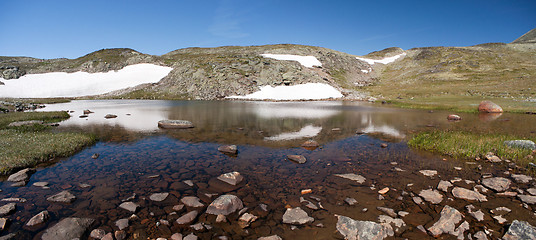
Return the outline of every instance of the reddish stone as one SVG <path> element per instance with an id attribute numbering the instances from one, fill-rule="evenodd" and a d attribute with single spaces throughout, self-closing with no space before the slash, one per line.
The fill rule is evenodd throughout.
<path id="1" fill-rule="evenodd" d="M 498 105 L 490 101 L 483 101 L 479 104 L 478 109 L 479 112 L 492 113 L 502 113 L 503 111 L 503 109 Z"/>
<path id="2" fill-rule="evenodd" d="M 462 119 L 461 117 L 457 115 L 452 114 L 450 115 L 446 118 L 450 121 L 458 121 Z"/>

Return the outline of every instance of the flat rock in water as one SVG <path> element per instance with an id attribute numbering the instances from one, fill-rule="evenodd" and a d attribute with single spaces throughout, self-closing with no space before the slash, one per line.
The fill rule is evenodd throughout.
<path id="1" fill-rule="evenodd" d="M 319 147 L 319 146 L 318 142 L 317 142 L 313 140 L 309 140 L 305 142 L 300 146 L 308 150 L 314 150 Z"/>
<path id="2" fill-rule="evenodd" d="M 131 202 L 124 202 L 120 204 L 119 207 L 128 211 L 132 212 L 136 212 L 139 206 L 138 204 Z"/>
<path id="3" fill-rule="evenodd" d="M 125 219 L 120 219 L 115 222 L 115 225 L 120 229 L 118 230 L 122 230 L 129 227 L 129 219 L 127 218 L 123 218 Z"/>
<path id="4" fill-rule="evenodd" d="M 62 220 L 53 226 L 46 230 L 42 236 L 42 240 L 70 240 L 78 238 L 81 238 L 93 223 L 96 220 L 89 218 L 67 218 Z"/>
<path id="5" fill-rule="evenodd" d="M 530 188 L 526 190 L 528 191 L 526 192 L 528 192 L 532 195 L 536 195 L 536 188 Z"/>
<path id="6" fill-rule="evenodd" d="M 426 189 L 428 190 L 422 190 L 419 194 L 420 197 L 425 198 L 423 199 L 433 204 L 439 204 L 443 199 L 443 195 L 439 193 L 439 191 L 431 189 Z"/>
<path id="7" fill-rule="evenodd" d="M 51 202 L 52 202 L 71 203 L 76 200 L 76 198 L 73 194 L 68 191 L 63 191 L 55 195 L 48 197 L 47 200 Z"/>
<path id="8" fill-rule="evenodd" d="M 360 184 L 362 184 L 366 180 L 363 176 L 351 173 L 347 174 L 335 174 L 335 176 L 341 177 L 347 179 L 354 181 L 355 181 Z"/>
<path id="9" fill-rule="evenodd" d="M 512 174 L 511 177 L 514 178 L 515 181 L 519 183 L 529 183 L 533 178 L 529 176 L 521 174 Z"/>
<path id="10" fill-rule="evenodd" d="M 44 187 L 48 186 L 49 182 L 35 182 L 34 184 L 33 182 L 33 186 L 40 187 Z"/>
<path id="11" fill-rule="evenodd" d="M 193 222 L 197 216 L 198 215 L 198 211 L 194 211 L 196 210 L 192 211 L 191 211 L 178 218 L 176 221 L 177 224 L 182 225 L 189 224 Z"/>
<path id="12" fill-rule="evenodd" d="M 235 145 L 226 145 L 218 147 L 218 151 L 225 153 L 232 154 L 237 154 L 237 146 Z"/>
<path id="13" fill-rule="evenodd" d="M 284 214 L 283 217 L 283 223 L 290 224 L 300 225 L 313 222 L 314 218 L 308 216 L 306 212 L 299 207 L 295 207 L 297 208 L 288 208 Z"/>
<path id="14" fill-rule="evenodd" d="M 217 179 L 232 185 L 235 186 L 241 182 L 242 182 L 244 178 L 242 177 L 240 173 L 235 171 L 235 172 L 226 173 L 221 175 L 217 177 Z"/>
<path id="15" fill-rule="evenodd" d="M 26 226 L 33 226 L 45 223 L 50 217 L 49 212 L 45 210 L 32 217 L 26 224 Z"/>
<path id="16" fill-rule="evenodd" d="M 393 218 L 397 216 L 397 214 L 392 208 L 382 207 L 377 207 L 378 210 L 381 211 L 386 214 Z"/>
<path id="17" fill-rule="evenodd" d="M 247 227 L 253 222 L 258 219 L 258 217 L 252 214 L 248 213 L 244 213 L 238 220 L 238 223 L 241 228 L 245 228 Z"/>
<path id="18" fill-rule="evenodd" d="M 277 235 L 271 235 L 273 236 L 261 237 L 256 240 L 282 240 L 282 238 Z"/>
<path id="19" fill-rule="evenodd" d="M 420 170 L 419 172 L 424 175 L 430 177 L 437 175 L 437 171 L 435 170 Z"/>
<path id="20" fill-rule="evenodd" d="M 529 204 L 536 204 L 536 196 L 528 195 L 517 195 L 518 198 L 523 202 Z"/>
<path id="21" fill-rule="evenodd" d="M 358 203 L 356 199 L 352 198 L 347 198 L 344 200 L 348 205 L 352 206 Z"/>
<path id="22" fill-rule="evenodd" d="M 448 192 L 448 188 L 453 186 L 452 183 L 451 183 L 448 181 L 441 180 L 438 185 L 437 188 L 442 191 L 444 192 Z"/>
<path id="23" fill-rule="evenodd" d="M 429 228 L 428 227 L 428 231 L 435 237 L 437 237 L 444 233 L 448 233 L 456 236 L 457 235 L 455 231 L 456 226 L 462 219 L 462 214 L 457 210 L 447 205 L 442 209 L 440 219 Z"/>
<path id="24" fill-rule="evenodd" d="M 339 215 L 335 215 L 338 219 L 336 226 L 337 231 L 348 240 L 354 240 L 369 239 L 380 240 L 392 235 L 385 226 L 374 222 L 368 221 L 357 221 L 348 217 Z"/>
<path id="25" fill-rule="evenodd" d="M 288 160 L 301 164 L 303 164 L 307 161 L 305 157 L 302 155 L 287 155 Z"/>
<path id="26" fill-rule="evenodd" d="M 483 179 L 481 183 L 486 187 L 494 190 L 498 192 L 502 192 L 506 190 L 510 187 L 511 181 L 509 179 L 501 177 L 494 177 L 492 178 L 487 178 Z"/>
<path id="27" fill-rule="evenodd" d="M 7 181 L 14 182 L 28 181 L 31 175 L 34 171 L 33 169 L 27 168 L 22 170 L 21 170 L 13 174 L 8 177 Z"/>
<path id="28" fill-rule="evenodd" d="M 243 204 L 241 200 L 236 196 L 234 195 L 229 194 L 225 195 L 222 195 L 215 199 L 208 207 L 206 211 L 206 213 L 216 215 L 221 215 L 225 216 L 230 214 L 238 210 L 243 208 Z"/>
<path id="29" fill-rule="evenodd" d="M 447 116 L 447 120 L 452 121 L 459 121 L 463 119 L 458 115 L 452 114 Z"/>
<path id="30" fill-rule="evenodd" d="M 180 129 L 193 128 L 194 126 L 190 121 L 182 120 L 160 120 L 158 123 L 158 127 L 162 128 L 171 129 Z"/>
<path id="31" fill-rule="evenodd" d="M 150 195 L 149 199 L 153 201 L 160 202 L 160 201 L 164 201 L 169 195 L 169 193 L 155 193 L 151 195 Z"/>
<path id="32" fill-rule="evenodd" d="M 535 150 L 536 148 L 536 143 L 530 140 L 513 140 L 509 141 L 504 141 L 504 144 L 507 146 L 514 148 L 523 148 Z"/>
<path id="33" fill-rule="evenodd" d="M 109 119 L 113 118 L 117 118 L 117 115 L 111 114 L 107 114 L 107 116 L 106 114 L 104 118 Z"/>
<path id="34" fill-rule="evenodd" d="M 4 204 L 1 208 L 0 206 L 0 217 L 8 215 L 14 212 L 16 208 L 16 203 L 9 203 L 5 205 Z"/>
<path id="35" fill-rule="evenodd" d="M 472 205 L 467 205 L 466 208 L 469 214 L 473 217 L 478 221 L 483 221 L 484 219 L 484 213 L 480 210 L 474 211 L 476 208 Z"/>
<path id="36" fill-rule="evenodd" d="M 483 101 L 479 104 L 478 109 L 478 111 L 484 113 L 502 113 L 503 111 L 503 109 L 498 105 L 490 101 Z"/>
<path id="37" fill-rule="evenodd" d="M 536 239 L 536 228 L 528 223 L 529 222 L 514 220 L 505 234 L 502 239 L 507 240 L 513 240 L 532 239 Z"/>
<path id="38" fill-rule="evenodd" d="M 201 203 L 199 198 L 194 196 L 185 196 L 187 197 L 183 197 L 181 200 L 182 203 L 189 207 L 197 208 L 199 207 L 203 207 L 204 205 L 205 204 Z"/>
<path id="39" fill-rule="evenodd" d="M 486 196 L 475 191 L 474 191 L 459 187 L 454 187 L 454 189 L 452 191 L 453 196 L 457 198 L 474 201 L 484 202 L 488 200 L 487 199 Z"/>

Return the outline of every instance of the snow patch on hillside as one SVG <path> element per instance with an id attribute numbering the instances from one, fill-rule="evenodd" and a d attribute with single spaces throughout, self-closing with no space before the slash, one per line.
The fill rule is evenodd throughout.
<path id="1" fill-rule="evenodd" d="M 74 72 L 76 73 L 55 72 L 40 74 L 28 74 L 23 76 L 18 79 L 8 80 L 0 79 L 6 85 L 0 85 L 0 97 L 29 98 L 69 97 L 76 97 L 102 94 L 143 84 L 150 83 L 156 83 L 169 74 L 172 69 L 171 67 L 165 67 L 152 64 L 136 64 L 127 66 L 120 70 L 100 73 Z"/>
<path id="2" fill-rule="evenodd" d="M 398 58 L 402 57 L 406 55 L 406 53 L 401 53 L 401 54 L 390 57 L 385 58 L 380 60 L 370 59 L 366 58 L 356 57 L 356 59 L 367 62 L 368 64 L 372 65 L 376 63 L 380 63 L 385 64 L 391 63 L 398 59 Z"/>
<path id="3" fill-rule="evenodd" d="M 260 87 L 260 91 L 248 95 L 242 96 L 230 96 L 225 98 L 234 99 L 266 100 L 314 100 L 334 98 L 342 98 L 343 96 L 338 90 L 331 86 L 327 84 L 321 83 L 308 83 L 304 84 L 290 86 L 279 86 L 275 87 L 267 86 Z"/>
<path id="4" fill-rule="evenodd" d="M 322 66 L 322 64 L 316 57 L 312 56 L 301 56 L 297 55 L 281 54 L 261 54 L 261 56 L 268 58 L 272 58 L 278 60 L 288 60 L 297 61 L 302 65 L 306 67 L 321 66 Z"/>

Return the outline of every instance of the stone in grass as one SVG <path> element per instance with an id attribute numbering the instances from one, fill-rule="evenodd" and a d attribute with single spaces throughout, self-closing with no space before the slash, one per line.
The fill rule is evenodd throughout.
<path id="1" fill-rule="evenodd" d="M 235 145 L 226 145 L 218 147 L 218 151 L 223 152 L 221 153 L 233 154 L 237 154 L 237 146 Z"/>
<path id="2" fill-rule="evenodd" d="M 302 155 L 287 155 L 288 160 L 301 164 L 303 164 L 307 161 L 305 157 Z"/>
<path id="3" fill-rule="evenodd" d="M 25 225 L 30 227 L 45 223 L 50 217 L 49 212 L 45 210 L 32 217 Z"/>
<path id="4" fill-rule="evenodd" d="M 62 220 L 53 226 L 47 229 L 42 236 L 42 240 L 66 240 L 77 239 L 81 238 L 84 234 L 94 222 L 96 220 L 89 218 L 67 218 Z"/>
<path id="5" fill-rule="evenodd" d="M 313 222 L 314 218 L 308 216 L 306 212 L 299 207 L 295 207 L 297 208 L 288 208 L 284 214 L 283 217 L 283 223 L 289 224 L 300 225 Z"/>
<path id="6" fill-rule="evenodd" d="M 243 181 L 244 177 L 238 172 L 235 171 L 235 172 L 226 173 L 221 175 L 217 177 L 217 179 L 232 185 L 235 186 Z"/>
<path id="7" fill-rule="evenodd" d="M 222 195 L 215 199 L 207 208 L 206 213 L 216 215 L 223 215 L 225 216 L 230 214 L 238 210 L 243 208 L 243 204 L 242 202 L 237 196 L 229 194 L 225 194 L 227 195 Z"/>
<path id="8" fill-rule="evenodd" d="M 502 239 L 506 240 L 531 239 L 536 239 L 536 228 L 528 223 L 529 222 L 514 220 L 503 237 Z"/>
<path id="9" fill-rule="evenodd" d="M 63 191 L 59 193 L 54 195 L 47 198 L 48 201 L 52 202 L 67 203 L 71 203 L 76 200 L 76 198 L 73 194 L 68 191 Z"/>
<path id="10" fill-rule="evenodd" d="M 382 225 L 374 222 L 368 221 L 358 221 L 345 216 L 335 215 L 338 219 L 336 226 L 337 231 L 348 240 L 371 239 L 376 239 L 380 240 L 394 235 L 394 233 Z"/>
<path id="11" fill-rule="evenodd" d="M 529 140 L 512 140 L 510 141 L 504 141 L 504 144 L 509 147 L 516 148 L 523 148 L 535 150 L 536 149 L 536 145 L 533 141 Z"/>
<path id="12" fill-rule="evenodd" d="M 180 129 L 193 128 L 194 126 L 190 121 L 182 120 L 160 120 L 158 123 L 158 127 L 168 129 Z"/>

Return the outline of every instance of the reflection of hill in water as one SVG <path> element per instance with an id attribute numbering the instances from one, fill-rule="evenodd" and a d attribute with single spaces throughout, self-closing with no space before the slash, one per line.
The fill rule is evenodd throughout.
<path id="1" fill-rule="evenodd" d="M 536 129 L 535 124 L 528 115 L 506 114 L 493 121 L 482 121 L 477 114 L 464 114 L 461 122 L 454 123 L 446 121 L 447 112 L 429 113 L 425 111 L 376 107 L 367 103 L 353 102 L 269 102 L 209 101 L 170 101 L 103 100 L 99 101 L 76 101 L 48 106 L 44 110 L 74 110 L 73 117 L 61 124 L 62 128 L 76 128 L 94 133 L 103 140 L 122 141 L 130 141 L 146 135 L 165 134 L 177 139 L 192 142 L 213 142 L 225 144 L 253 145 L 275 147 L 298 147 L 306 140 L 313 139 L 323 144 L 353 136 L 359 131 L 371 136 L 392 141 L 399 141 L 415 130 L 436 128 L 466 130 L 481 132 L 514 132 L 518 134 L 529 134 Z M 174 130 L 158 129 L 157 122 L 162 119 L 181 119 L 193 122 L 196 128 Z M 95 112 L 85 119 L 77 118 L 85 108 Z M 108 112 L 119 116 L 114 119 L 103 119 Z"/>

